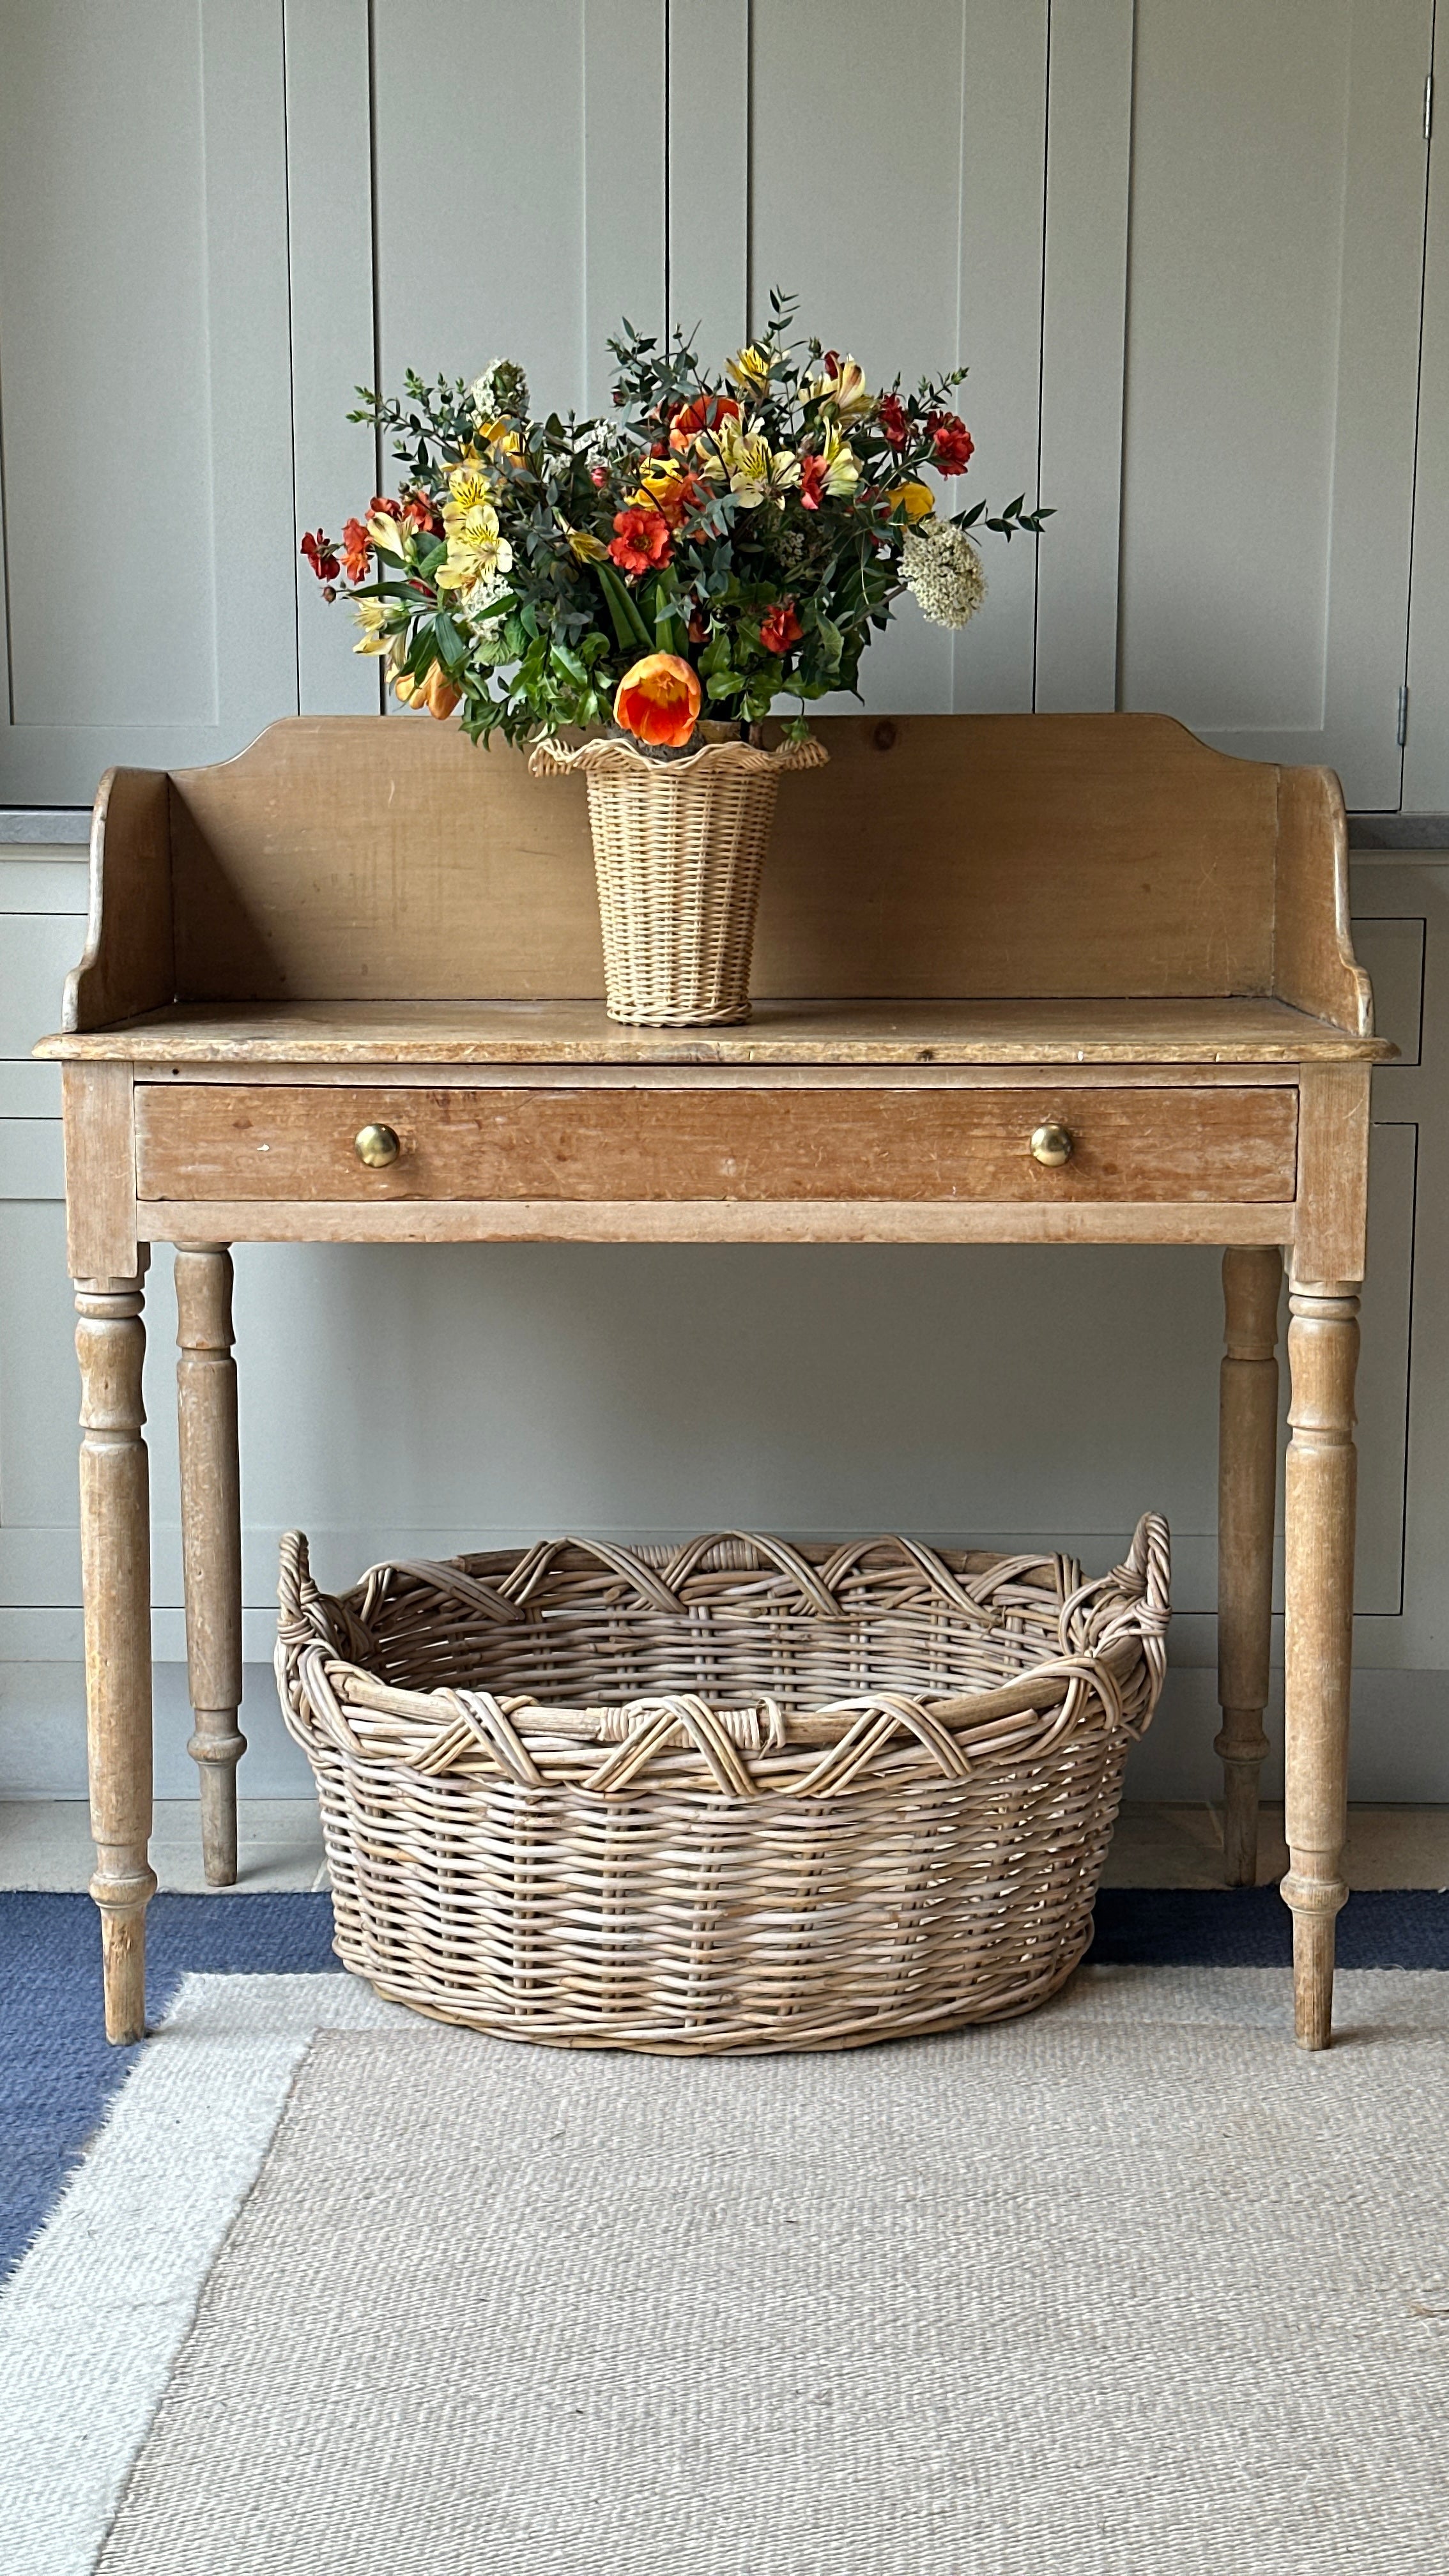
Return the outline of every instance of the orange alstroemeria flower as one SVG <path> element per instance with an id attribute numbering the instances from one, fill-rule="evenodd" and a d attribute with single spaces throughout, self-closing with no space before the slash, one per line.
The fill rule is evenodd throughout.
<path id="1" fill-rule="evenodd" d="M 636 662 L 623 676 L 614 699 L 615 722 L 644 743 L 675 748 L 683 746 L 691 737 L 701 711 L 702 691 L 695 671 L 681 657 L 657 652 Z"/>
<path id="2" fill-rule="evenodd" d="M 350 582 L 359 583 L 367 579 L 371 568 L 372 544 L 365 524 L 353 516 L 345 522 L 342 541 L 342 559 L 347 578 Z"/>
<path id="3" fill-rule="evenodd" d="M 393 683 L 395 693 L 403 703 L 414 709 L 426 708 L 437 720 L 444 720 L 453 713 L 460 701 L 461 692 L 447 677 L 441 666 L 433 664 L 422 679 L 415 681 L 405 672 L 399 674 Z"/>
<path id="4" fill-rule="evenodd" d="M 716 393 L 700 395 L 681 407 L 670 423 L 670 444 L 676 451 L 685 448 L 701 433 L 715 433 L 728 421 L 738 422 L 741 416 L 740 403 L 731 396 Z"/>

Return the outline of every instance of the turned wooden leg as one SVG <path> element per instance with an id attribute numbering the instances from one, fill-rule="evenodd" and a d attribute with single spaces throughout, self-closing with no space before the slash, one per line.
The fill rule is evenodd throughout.
<path id="1" fill-rule="evenodd" d="M 182 1522 L 189 1685 L 196 1726 L 188 1748 L 199 1767 L 203 1853 L 206 1878 L 214 1885 L 233 1885 L 237 1875 L 236 1765 L 246 1746 L 236 1720 L 242 1696 L 241 1559 L 236 1369 L 232 1357 L 232 1261 L 225 1246 L 184 1244 L 176 1250 L 175 1275 L 178 1316 L 178 1386 Z"/>
<path id="2" fill-rule="evenodd" d="M 1229 1249 L 1223 1259 L 1225 1348 L 1220 1377 L 1218 1659 L 1222 1726 L 1214 1745 L 1224 1764 L 1226 1881 L 1231 1886 L 1251 1886 L 1256 1882 L 1260 1767 L 1269 1748 L 1262 1724 L 1269 1685 L 1278 1406 L 1277 1327 L 1283 1264 L 1277 1249 Z"/>
<path id="3" fill-rule="evenodd" d="M 1357 1282 L 1310 1283 L 1292 1281 L 1288 1341 L 1291 1387 L 1285 1509 L 1286 1563 L 1286 1828 L 1291 1864 L 1281 1890 L 1294 1915 L 1295 2023 L 1299 2045 L 1312 2050 L 1328 2047 L 1331 2031 L 1335 1917 L 1348 1893 L 1341 1870 L 1346 1823 L 1356 1485 L 1353 1399 L 1359 1340 Z"/>
<path id="4" fill-rule="evenodd" d="M 82 1381 L 80 1497 L 91 1817 L 97 1857 L 91 1892 L 101 1913 L 107 2039 L 121 2045 L 141 2038 L 145 2024 L 145 1908 L 157 1885 L 147 1854 L 152 1817 L 152 1692 L 148 1458 L 142 1434 L 143 1285 L 141 1273 L 131 1279 L 76 1282 L 77 1346 Z"/>

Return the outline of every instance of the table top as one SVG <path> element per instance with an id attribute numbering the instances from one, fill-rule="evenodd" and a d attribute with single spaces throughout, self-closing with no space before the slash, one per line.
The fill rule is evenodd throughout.
<path id="1" fill-rule="evenodd" d="M 35 1054 L 68 1061 L 123 1061 L 146 1066 L 610 1065 L 943 1065 L 1260 1065 L 1384 1060 L 1398 1052 L 1389 1041 L 1352 1034 L 1280 1001 L 1263 998 L 1205 999 L 757 1001 L 751 1021 L 733 1027 L 649 1029 L 614 1024 L 599 1001 L 319 1001 L 255 1004 L 179 1004 L 99 1029 L 46 1037 Z"/>

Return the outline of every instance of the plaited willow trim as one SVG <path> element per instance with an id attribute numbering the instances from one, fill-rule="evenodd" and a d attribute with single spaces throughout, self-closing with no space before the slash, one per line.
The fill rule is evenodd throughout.
<path id="1" fill-rule="evenodd" d="M 767 750 L 741 741 L 710 743 L 676 761 L 652 760 L 625 739 L 606 736 L 572 749 L 551 739 L 534 746 L 528 766 L 536 777 L 580 772 L 586 780 L 603 938 L 607 1013 L 621 1023 L 653 1026 L 730 1024 L 748 1019 L 750 971 L 760 879 L 781 774 L 821 767 L 829 756 L 813 738 Z"/>

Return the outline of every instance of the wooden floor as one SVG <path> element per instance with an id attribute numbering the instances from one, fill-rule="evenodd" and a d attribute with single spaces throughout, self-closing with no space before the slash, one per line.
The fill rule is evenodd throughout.
<path id="1" fill-rule="evenodd" d="M 1204 1804 L 1142 1804 L 1124 1807 L 1108 1857 L 1103 1883 L 1112 1886 L 1212 1888 L 1223 1884 L 1221 1808 Z M 1359 1806 L 1350 1810 L 1347 1874 L 1353 1888 L 1444 1888 L 1449 1885 L 1449 1806 Z M 0 1803 L 0 1889 L 85 1890 L 93 1867 L 87 1807 L 82 1800 Z M 238 1894 L 311 1889 L 327 1885 L 316 1811 L 311 1801 L 243 1801 L 240 1808 Z M 157 1806 L 151 1857 L 162 1888 L 183 1892 L 203 1891 L 198 1810 L 194 1801 L 162 1801 Z M 1281 1808 L 1264 1808 L 1259 1880 L 1270 1884 L 1287 1869 Z"/>

